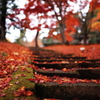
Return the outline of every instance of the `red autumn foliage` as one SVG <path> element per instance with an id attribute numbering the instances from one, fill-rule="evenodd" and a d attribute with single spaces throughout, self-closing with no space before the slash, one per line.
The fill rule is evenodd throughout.
<path id="1" fill-rule="evenodd" d="M 21 46 L 17 44 L 15 44 L 4 42 L 0 42 L 0 68 L 2 71 L 1 70 L 0 75 L 1 73 L 0 78 L 1 76 L 0 81 L 0 92 L 1 92 L 0 96 L 4 96 L 7 94 L 2 93 L 2 90 L 6 88 L 9 88 L 9 82 L 10 82 L 12 78 L 11 76 L 12 72 L 17 70 L 17 65 L 24 65 L 20 68 L 24 71 L 26 70 L 25 67 L 26 67 L 25 64 L 28 64 L 28 65 L 29 66 L 33 66 L 31 65 L 30 65 L 28 63 L 29 59 L 30 58 L 32 53 L 28 48 Z M 70 46 L 62 45 L 54 45 L 56 46 L 51 46 L 45 47 L 43 48 L 53 50 L 61 52 L 65 54 L 74 54 L 80 56 L 85 56 L 89 59 L 95 59 L 100 58 L 100 45 L 85 45 L 87 46 L 81 45 L 68 45 Z M 35 77 L 34 79 L 30 79 L 31 81 L 35 81 L 37 84 L 37 82 L 41 83 L 46 82 L 54 82 L 59 84 L 66 83 L 77 83 L 79 82 L 84 83 L 88 83 L 92 82 L 95 83 L 100 84 L 100 79 L 90 79 L 92 80 L 84 79 L 70 78 L 64 77 L 60 77 L 56 76 L 52 77 L 48 77 L 43 75 L 37 74 L 35 72 Z M 24 85 L 23 87 L 22 87 L 16 91 L 14 93 L 15 96 L 29 96 L 33 95 L 33 92 L 26 90 L 25 89 Z M 70 70 L 64 69 L 61 70 L 64 71 L 68 71 Z M 25 77 L 24 73 L 23 75 L 22 73 L 21 76 Z M 38 68 L 34 66 L 34 69 L 38 69 Z M 54 70 L 56 69 L 49 69 L 50 71 Z M 21 77 L 19 76 L 17 77 L 16 78 L 16 79 Z M 53 100 L 57 100 L 55 99 L 50 99 Z M 45 69 L 45 70 L 49 70 L 47 69 Z M 33 56 L 35 56 L 34 54 Z M 43 69 L 44 71 L 44 67 Z M 74 70 L 73 68 L 72 70 Z M 16 84 L 18 84 L 17 82 Z"/>
<path id="2" fill-rule="evenodd" d="M 18 92 L 14 92 L 14 95 L 17 96 L 29 96 L 33 95 L 33 92 L 29 91 L 31 90 L 26 91 L 25 88 L 25 86 L 21 87 L 21 88 L 16 91 Z"/>
<path id="3" fill-rule="evenodd" d="M 98 0 L 91 0 L 90 5 L 90 11 L 93 11 L 95 9 L 100 10 L 100 1 Z"/>
<path id="4" fill-rule="evenodd" d="M 64 27 L 66 28 L 61 27 L 62 30 L 63 28 L 63 32 L 60 32 L 60 34 L 64 34 L 65 32 L 65 36 L 66 38 L 64 39 L 69 41 L 69 42 L 73 40 L 73 38 L 69 35 L 75 33 L 76 33 L 76 29 L 74 29 L 80 25 L 80 28 L 83 24 L 82 23 L 83 18 L 84 19 L 83 15 L 81 15 L 82 19 L 78 18 L 75 17 L 75 12 L 73 15 L 73 10 L 70 10 L 69 11 L 65 10 L 67 7 L 70 9 L 70 6 L 74 10 L 73 5 L 69 4 L 68 1 L 68 0 L 45 0 L 47 1 L 43 0 L 44 1 L 40 0 L 26 0 L 28 1 L 27 4 L 26 4 L 24 9 L 14 9 L 14 14 L 11 14 L 7 16 L 10 19 L 14 19 L 12 18 L 16 19 L 16 20 L 8 25 L 10 27 L 12 25 L 16 26 L 16 27 L 25 29 L 27 28 L 32 30 L 36 29 L 38 31 L 42 30 L 42 28 L 53 28 L 53 26 L 59 26 L 62 20 L 62 24 L 64 24 L 68 27 Z M 93 12 L 93 14 L 95 10 L 100 10 L 100 2 L 97 0 L 90 0 L 92 1 L 85 0 L 81 1 L 83 0 L 81 0 L 80 3 L 79 8 L 80 10 L 84 10 L 87 5 L 89 4 L 90 6 L 90 8 L 88 12 Z M 90 29 L 88 30 L 94 31 L 99 30 L 100 32 L 99 28 L 100 30 L 99 26 L 100 28 L 100 23 L 95 23 L 92 25 L 90 20 L 91 20 L 92 16 L 93 18 L 94 20 L 96 16 L 93 16 L 91 14 L 91 18 L 90 18 L 85 17 L 87 18 L 85 19 L 89 19 L 85 21 L 89 23 L 91 23 L 86 26 L 87 25 L 84 25 Z M 30 15 L 33 16 L 37 16 L 39 17 L 35 17 L 35 19 L 39 20 L 40 23 L 37 23 L 42 25 L 37 25 L 34 23 L 34 17 L 33 20 L 30 16 Z M 18 18 L 18 16 L 21 12 L 22 10 L 25 16 L 26 17 L 22 19 Z M 53 35 L 51 36 L 60 40 L 62 40 L 62 35 L 58 36 Z M 69 0 L 70 2 L 74 3 L 78 3 L 78 0 Z M 48 19 L 51 20 L 51 23 L 49 23 L 50 25 L 47 24 Z M 51 11 L 55 13 L 53 14 L 48 14 L 50 11 L 51 13 Z M 40 21 L 40 20 L 44 20 L 46 21 L 42 23 L 42 21 Z M 62 19 L 60 20 L 59 21 L 59 16 Z M 53 21 L 53 19 L 56 19 L 56 21 Z M 55 9 L 60 9 L 56 11 Z M 33 24 L 35 25 L 31 25 L 31 23 Z M 58 25 L 55 24 L 58 23 Z M 85 28 L 84 26 L 83 29 Z M 88 32 L 87 34 L 89 34 Z M 78 17 L 79 15 L 77 16 Z"/>
<path id="5" fill-rule="evenodd" d="M 88 58 L 86 59 L 96 59 L 100 58 L 100 51 L 99 53 L 100 49 L 100 45 L 99 44 L 95 44 L 93 45 L 57 45 L 44 47 L 44 49 L 47 49 L 56 51 L 66 54 L 75 54 L 77 56 L 84 56 Z"/>
<path id="6" fill-rule="evenodd" d="M 2 93 L 3 89 L 9 88 L 10 84 L 9 83 L 12 79 L 12 73 L 18 69 L 18 65 L 24 65 L 24 67 L 21 68 L 24 68 L 25 67 L 25 63 L 27 65 L 29 60 L 30 54 L 31 56 L 31 51 L 27 48 L 23 46 L 20 45 L 7 42 L 0 42 L 0 94 L 1 92 L 0 96 L 6 96 L 4 95 L 6 94 Z M 29 92 L 27 92 L 27 95 L 29 95 Z M 16 85 L 18 83 L 17 81 Z M 21 75 L 24 76 L 26 75 Z"/>
<path id="7" fill-rule="evenodd" d="M 89 82 L 93 83 L 97 83 L 100 84 L 100 79 L 90 79 L 92 80 L 87 79 L 83 79 L 73 78 L 63 77 L 55 76 L 51 77 L 39 74 L 37 74 L 36 72 L 35 77 L 34 79 L 29 79 L 30 81 L 34 81 L 35 83 L 39 83 L 52 82 L 60 84 L 65 83 L 91 83 Z"/>

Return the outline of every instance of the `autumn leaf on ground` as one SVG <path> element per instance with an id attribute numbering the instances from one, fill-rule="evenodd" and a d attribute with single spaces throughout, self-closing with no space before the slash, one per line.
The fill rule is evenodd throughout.
<path id="1" fill-rule="evenodd" d="M 25 88 L 25 86 L 22 86 L 21 88 L 16 91 L 18 92 L 14 92 L 14 96 L 29 96 L 33 95 L 33 92 L 29 91 L 31 90 L 26 91 Z"/>
<path id="2" fill-rule="evenodd" d="M 1 93 L 0 96 L 1 97 L 3 97 L 7 95 L 5 93 Z"/>

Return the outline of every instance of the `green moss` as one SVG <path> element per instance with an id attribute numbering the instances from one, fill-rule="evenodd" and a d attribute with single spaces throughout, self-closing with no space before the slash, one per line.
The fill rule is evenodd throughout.
<path id="1" fill-rule="evenodd" d="M 34 91 L 35 84 L 27 79 L 32 78 L 33 78 L 33 72 L 32 68 L 28 67 L 27 66 L 25 71 L 21 71 L 23 70 L 19 67 L 19 68 L 16 72 L 15 71 L 12 75 L 13 78 L 9 84 L 11 86 L 9 88 L 4 90 L 3 93 L 7 94 L 6 95 L 5 97 L 0 97 L 0 100 L 15 100 L 13 99 L 18 98 L 18 100 L 24 99 L 31 100 L 36 100 L 34 95 L 27 97 L 29 96 L 24 96 L 16 97 L 14 96 L 14 92 L 15 92 L 20 88 L 23 86 L 25 86 L 26 91 L 27 90 L 31 90 L 33 93 Z"/>

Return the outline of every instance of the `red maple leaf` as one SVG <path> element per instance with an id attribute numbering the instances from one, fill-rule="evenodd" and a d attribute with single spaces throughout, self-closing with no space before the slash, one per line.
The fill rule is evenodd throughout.
<path id="1" fill-rule="evenodd" d="M 25 86 L 22 86 L 21 88 L 16 91 L 18 92 L 14 92 L 14 96 L 29 96 L 33 95 L 33 92 L 29 91 L 31 90 L 26 91 L 25 88 Z"/>

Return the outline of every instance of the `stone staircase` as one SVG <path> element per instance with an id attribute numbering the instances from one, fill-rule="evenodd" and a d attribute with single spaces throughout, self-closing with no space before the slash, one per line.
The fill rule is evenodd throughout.
<path id="1" fill-rule="evenodd" d="M 33 55 L 33 64 L 37 67 L 39 67 L 34 71 L 38 74 L 44 75 L 48 77 L 51 77 L 58 76 L 57 78 L 61 77 L 63 81 L 63 77 L 69 78 L 72 79 L 72 82 L 63 82 L 59 83 L 53 82 L 48 82 L 36 83 L 35 86 L 35 93 L 37 97 L 41 98 L 41 100 L 42 100 L 45 98 L 50 99 L 48 98 L 52 98 L 64 100 L 100 100 L 100 59 L 88 59 L 85 57 L 80 57 L 76 56 L 73 54 L 64 55 L 59 53 L 57 53 L 53 51 L 41 49 L 36 49 L 38 50 L 34 50 Z M 82 81 L 73 82 L 74 78 L 76 80 L 80 80 Z M 89 82 L 84 82 L 87 80 L 89 80 Z M 58 78 L 57 80 L 59 80 Z"/>

